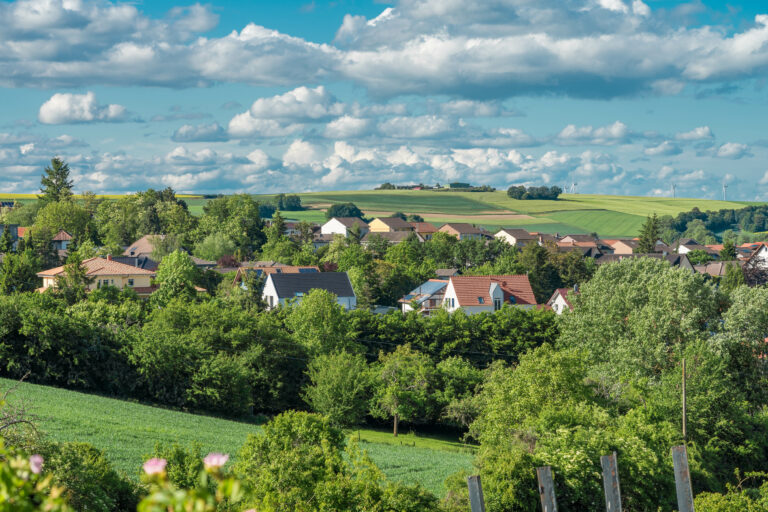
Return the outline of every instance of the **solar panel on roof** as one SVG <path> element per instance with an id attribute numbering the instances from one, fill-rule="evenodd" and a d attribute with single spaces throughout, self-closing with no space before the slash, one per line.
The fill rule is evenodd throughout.
<path id="1" fill-rule="evenodd" d="M 298 271 L 300 273 L 317 273 L 318 271 L 318 269 L 312 268 L 299 268 Z"/>

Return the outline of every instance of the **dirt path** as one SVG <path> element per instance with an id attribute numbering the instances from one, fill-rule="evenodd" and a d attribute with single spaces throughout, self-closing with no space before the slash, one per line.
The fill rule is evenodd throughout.
<path id="1" fill-rule="evenodd" d="M 442 220 L 453 220 L 473 223 L 494 222 L 499 222 L 517 220 L 531 220 L 535 218 L 528 215 L 511 213 L 507 214 L 501 214 L 497 212 L 483 212 L 471 214 L 452 214 L 437 212 L 413 212 L 423 217 L 426 219 L 432 217 L 440 218 Z M 367 217 L 382 217 L 391 215 L 392 211 L 385 211 L 363 210 Z M 410 212 L 404 212 L 407 216 Z"/>

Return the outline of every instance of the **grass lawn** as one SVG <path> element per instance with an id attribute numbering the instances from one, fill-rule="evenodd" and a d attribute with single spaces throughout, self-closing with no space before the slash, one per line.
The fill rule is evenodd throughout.
<path id="1" fill-rule="evenodd" d="M 150 454 L 156 442 L 187 444 L 197 440 L 205 451 L 221 451 L 235 456 L 249 433 L 257 433 L 260 427 L 254 424 L 186 413 L 45 386 L 23 383 L 11 395 L 10 402 L 24 400 L 39 418 L 38 426 L 54 440 L 87 442 L 104 451 L 115 467 L 137 479 L 143 455 Z M 471 469 L 472 450 L 453 439 L 434 437 L 422 437 L 409 433 L 401 435 L 396 439 L 387 433 L 374 430 L 360 430 L 360 445 L 388 477 L 406 482 L 418 482 L 441 497 L 444 493 L 443 483 L 446 477 L 463 469 Z M 0 378 L 0 390 L 4 390 L 17 383 Z M 349 434 L 357 439 L 358 430 Z"/>

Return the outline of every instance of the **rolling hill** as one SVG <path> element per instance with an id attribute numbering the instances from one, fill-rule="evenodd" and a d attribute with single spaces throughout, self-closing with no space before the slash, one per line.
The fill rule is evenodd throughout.
<path id="1" fill-rule="evenodd" d="M 683 198 L 678 199 L 646 197 L 563 194 L 558 201 L 536 200 L 515 200 L 508 197 L 505 191 L 485 192 L 448 192 L 400 190 L 376 190 L 300 193 L 302 203 L 311 208 L 302 212 L 285 212 L 286 217 L 298 220 L 323 221 L 323 209 L 334 203 L 353 202 L 368 216 L 381 216 L 399 212 L 421 215 L 427 221 L 437 224 L 448 222 L 470 222 L 492 230 L 501 227 L 521 227 L 532 231 L 570 233 L 585 233 L 596 232 L 603 236 L 636 236 L 646 216 L 653 214 L 672 215 L 697 207 L 702 210 L 738 209 L 750 204 L 741 202 Z M 255 196 L 267 200 L 275 196 Z"/>
<path id="2" fill-rule="evenodd" d="M 390 215 L 395 212 L 421 215 L 425 220 L 439 225 L 448 222 L 469 222 L 492 230 L 502 227 L 521 227 L 529 230 L 550 233 L 588 233 L 595 232 L 604 237 L 636 236 L 646 216 L 656 213 L 660 216 L 677 214 L 697 207 L 702 210 L 737 209 L 753 203 L 702 199 L 570 194 L 563 194 L 558 201 L 536 200 L 515 200 L 508 197 L 505 191 L 485 192 L 391 190 L 367 190 L 363 191 L 337 191 L 298 193 L 308 210 L 296 212 L 285 212 L 284 216 L 290 220 L 305 220 L 313 222 L 324 222 L 326 208 L 334 203 L 353 202 L 369 217 Z M 181 195 L 194 215 L 200 215 L 208 199 L 199 195 Z M 0 200 L 14 199 L 24 203 L 35 200 L 35 194 L 0 194 Z M 271 202 L 275 194 L 253 196 L 259 200 Z M 98 196 L 110 200 L 121 196 L 116 195 Z"/>
<path id="3" fill-rule="evenodd" d="M 219 451 L 235 456 L 249 433 L 257 433 L 261 428 L 256 424 L 193 414 L 46 386 L 22 383 L 0 378 L 0 395 L 12 386 L 17 388 L 10 394 L 9 403 L 23 401 L 37 418 L 37 426 L 53 440 L 87 442 L 104 451 L 115 468 L 137 480 L 144 455 L 150 455 L 156 442 L 178 443 L 186 446 L 195 441 L 200 443 L 204 452 Z M 418 436 L 406 433 L 395 438 L 389 433 L 371 430 L 356 430 L 349 435 L 360 440 L 360 446 L 389 478 L 411 483 L 418 482 L 440 497 L 445 493 L 443 482 L 449 476 L 458 471 L 471 469 L 472 448 L 451 439 Z"/>

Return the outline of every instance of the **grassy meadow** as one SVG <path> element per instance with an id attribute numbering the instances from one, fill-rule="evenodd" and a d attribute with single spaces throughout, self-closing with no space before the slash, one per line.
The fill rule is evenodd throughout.
<path id="1" fill-rule="evenodd" d="M 9 403 L 24 401 L 38 418 L 38 427 L 54 440 L 87 442 L 104 451 L 114 466 L 132 478 L 137 478 L 144 455 L 150 454 L 156 442 L 188 444 L 195 441 L 201 444 L 205 452 L 220 451 L 235 456 L 249 433 L 258 433 L 260 427 L 255 424 L 186 413 L 56 388 L 26 383 L 22 383 L 10 394 Z M 407 482 L 419 482 L 437 495 L 444 495 L 444 479 L 457 471 L 471 468 L 472 455 L 471 448 L 451 439 L 418 436 L 412 433 L 404 433 L 395 438 L 387 432 L 366 429 L 349 433 L 352 438 L 360 440 L 359 444 L 389 478 Z M 10 387 L 18 384 L 14 381 L 0 378 L 0 394 Z"/>
<path id="2" fill-rule="evenodd" d="M 323 219 L 322 212 L 332 203 L 353 202 L 369 216 L 387 215 L 398 211 L 408 214 L 418 214 L 437 225 L 448 222 L 468 222 L 491 229 L 502 227 L 521 227 L 532 231 L 570 233 L 585 233 L 596 232 L 603 236 L 636 236 L 646 216 L 656 213 L 660 216 L 677 214 L 697 207 L 702 210 L 736 209 L 745 207 L 747 203 L 728 201 L 682 198 L 678 199 L 649 197 L 563 194 L 558 201 L 509 199 L 505 191 L 485 192 L 423 191 L 401 190 L 367 190 L 300 193 L 303 203 L 311 209 L 301 212 L 286 212 L 286 216 L 293 219 L 318 221 Z M 255 196 L 269 201 L 274 196 Z"/>
<path id="3" fill-rule="evenodd" d="M 299 193 L 306 210 L 297 212 L 284 212 L 285 219 L 299 221 L 324 222 L 326 208 L 333 203 L 354 202 L 368 217 L 385 216 L 397 212 L 421 215 L 427 221 L 439 225 L 450 222 L 468 222 L 493 230 L 503 227 L 518 227 L 548 233 L 587 233 L 596 232 L 603 237 L 624 236 L 636 236 L 646 216 L 656 213 L 660 216 L 677 214 L 697 207 L 702 210 L 737 209 L 753 203 L 687 198 L 672 199 L 667 198 L 575 194 L 563 194 L 558 201 L 534 200 L 527 201 L 510 199 L 504 191 L 480 192 L 390 190 L 366 190 L 362 191 L 338 191 Z M 200 195 L 178 195 L 186 201 L 191 212 L 200 216 L 208 199 Z M 35 194 L 0 194 L 0 200 L 35 201 Z M 275 194 L 255 196 L 259 201 L 273 201 Z M 109 199 L 122 197 L 118 195 L 98 196 Z"/>

